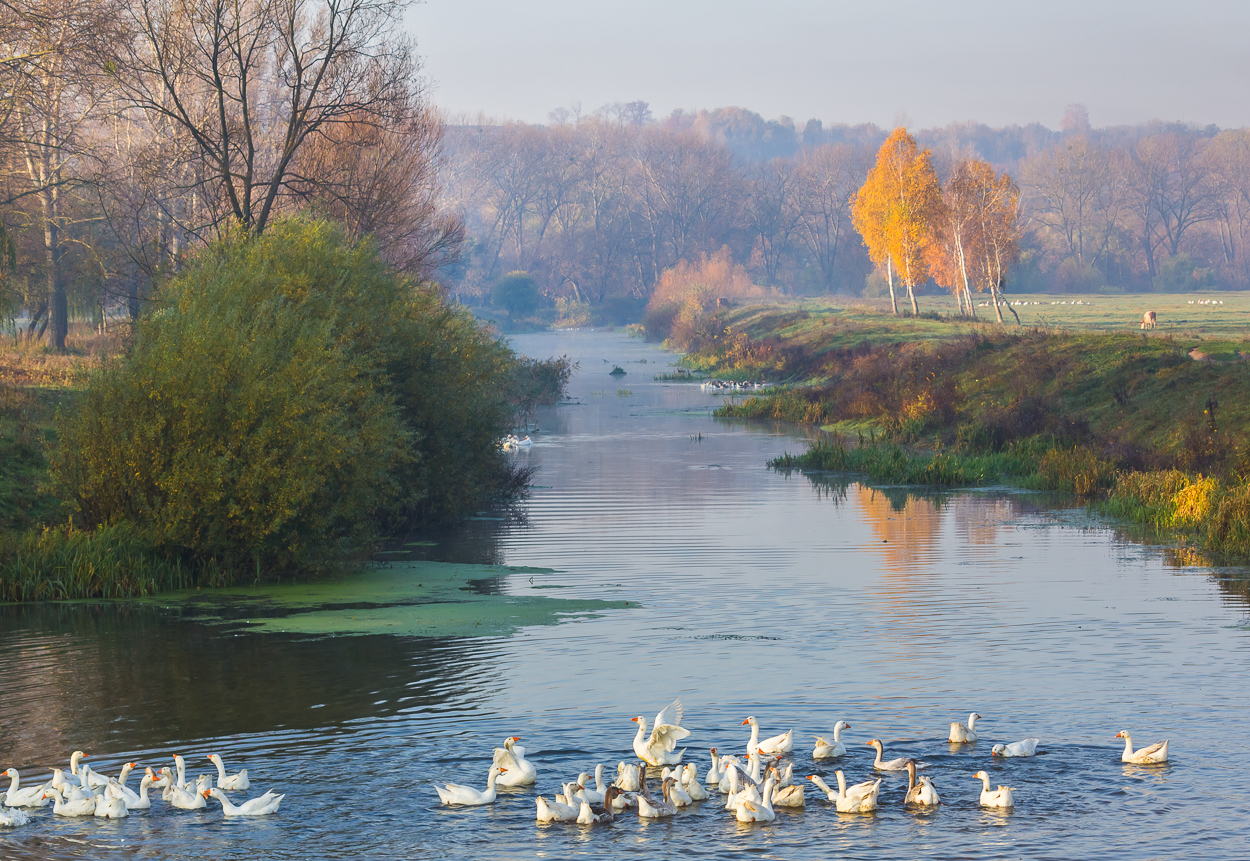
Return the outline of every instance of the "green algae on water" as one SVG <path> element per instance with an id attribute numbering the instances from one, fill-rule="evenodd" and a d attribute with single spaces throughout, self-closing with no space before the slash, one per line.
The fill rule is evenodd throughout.
<path id="1" fill-rule="evenodd" d="M 200 622 L 241 625 L 247 631 L 312 635 L 348 635 L 387 634 L 417 636 L 506 636 L 525 626 L 554 624 L 575 619 L 591 617 L 603 611 L 636 608 L 637 602 L 510 595 L 505 589 L 510 575 L 552 574 L 551 569 L 417 561 L 388 564 L 333 579 L 296 583 L 282 583 L 163 594 L 142 603 L 181 604 Z"/>

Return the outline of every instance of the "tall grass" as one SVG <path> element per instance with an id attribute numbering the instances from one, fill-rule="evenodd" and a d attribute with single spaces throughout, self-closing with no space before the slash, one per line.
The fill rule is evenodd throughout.
<path id="1" fill-rule="evenodd" d="M 769 466 L 778 470 L 803 470 L 841 472 L 864 474 L 876 481 L 893 484 L 940 486 L 948 487 L 970 485 L 1026 473 L 1030 468 L 1029 459 L 1013 452 L 1002 452 L 979 455 L 913 452 L 892 444 L 870 444 L 848 449 L 840 438 L 813 442 L 806 453 L 798 455 L 786 454 L 769 462 Z"/>
<path id="2" fill-rule="evenodd" d="M 159 592 L 187 588 L 198 584 L 221 585 L 229 578 L 213 564 L 203 565 L 188 564 L 178 557 L 160 552 L 131 527 L 122 525 L 86 531 L 69 526 L 0 534 L 0 602 L 141 597 Z"/>

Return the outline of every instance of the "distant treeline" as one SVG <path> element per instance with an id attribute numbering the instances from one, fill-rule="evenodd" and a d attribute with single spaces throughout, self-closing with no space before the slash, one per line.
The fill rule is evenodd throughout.
<path id="1" fill-rule="evenodd" d="M 791 294 L 842 293 L 880 295 L 885 286 L 851 224 L 850 206 L 889 130 L 872 125 L 800 125 L 785 117 L 771 121 L 741 108 L 680 113 L 656 120 L 642 101 L 604 108 L 591 117 L 555 110 L 548 125 L 484 122 L 448 126 L 444 182 L 449 206 L 463 217 L 469 235 L 461 261 L 444 276 L 468 301 L 488 295 L 490 285 L 507 273 L 522 269 L 532 275 L 549 301 L 586 302 L 633 319 L 667 268 L 726 248 L 758 284 Z M 1091 129 L 1083 107 L 1071 107 L 1059 132 L 1035 124 L 995 129 L 971 122 L 914 132 L 943 179 L 961 159 L 980 158 L 1012 176 L 1021 188 L 1022 254 L 1006 285 L 1009 292 L 1175 291 L 1250 288 L 1245 248 L 1250 214 L 1250 130 L 1154 123 L 1130 127 Z"/>

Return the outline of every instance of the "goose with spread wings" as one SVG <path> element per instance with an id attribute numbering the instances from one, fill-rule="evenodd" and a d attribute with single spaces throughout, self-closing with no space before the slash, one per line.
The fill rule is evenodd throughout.
<path id="1" fill-rule="evenodd" d="M 648 735 L 646 718 L 639 716 L 631 719 L 639 725 L 633 744 L 633 749 L 638 757 L 651 766 L 673 766 L 681 763 L 685 748 L 676 751 L 677 743 L 691 734 L 688 730 L 680 726 L 683 715 L 683 706 L 679 698 L 659 712 Z"/>

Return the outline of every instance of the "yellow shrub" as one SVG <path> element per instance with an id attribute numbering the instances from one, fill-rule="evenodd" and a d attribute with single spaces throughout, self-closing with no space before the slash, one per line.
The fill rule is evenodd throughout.
<path id="1" fill-rule="evenodd" d="M 1204 478 L 1200 476 L 1197 480 L 1189 482 L 1186 486 L 1174 494 L 1172 501 L 1174 507 L 1171 526 L 1198 526 L 1210 515 L 1220 491 L 1218 479 L 1210 477 Z"/>

